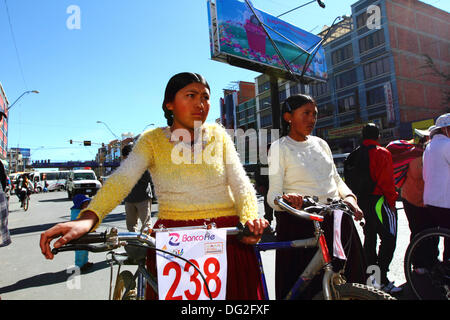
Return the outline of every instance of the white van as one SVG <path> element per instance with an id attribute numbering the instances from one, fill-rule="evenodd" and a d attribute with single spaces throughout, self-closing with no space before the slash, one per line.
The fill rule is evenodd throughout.
<path id="1" fill-rule="evenodd" d="M 69 174 L 67 181 L 66 189 L 68 194 L 68 198 L 71 199 L 74 195 L 79 194 L 83 194 L 91 196 L 95 195 L 102 185 L 98 180 L 93 170 L 72 170 Z"/>
<path id="2" fill-rule="evenodd" d="M 68 175 L 70 171 L 66 170 L 67 171 L 40 171 L 34 172 L 32 178 L 35 185 L 35 192 L 42 192 L 45 187 L 45 180 L 47 183 L 47 191 L 61 191 L 65 189 L 65 185 Z"/>

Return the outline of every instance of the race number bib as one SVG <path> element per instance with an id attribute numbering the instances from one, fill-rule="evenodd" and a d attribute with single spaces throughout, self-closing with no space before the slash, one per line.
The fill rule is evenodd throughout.
<path id="1" fill-rule="evenodd" d="M 189 261 L 197 267 L 197 269 L 190 264 L 180 259 L 165 253 L 157 251 L 157 271 L 159 300 L 204 300 L 209 299 L 208 286 L 212 299 L 224 300 L 226 292 L 227 272 L 226 239 L 226 230 L 212 229 L 208 230 L 204 229 L 187 230 L 170 232 L 156 232 L 156 247 L 172 253 Z M 204 278 L 199 274 L 198 270 L 203 274 Z"/>

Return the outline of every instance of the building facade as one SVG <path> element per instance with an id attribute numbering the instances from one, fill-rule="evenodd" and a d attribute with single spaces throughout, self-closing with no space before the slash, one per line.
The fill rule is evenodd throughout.
<path id="1" fill-rule="evenodd" d="M 318 104 L 318 119 L 314 134 L 325 139 L 334 153 L 351 152 L 361 141 L 361 128 L 368 122 L 377 123 L 381 130 L 381 145 L 396 139 L 412 139 L 414 128 L 423 129 L 428 128 L 438 116 L 449 111 L 449 98 L 450 87 L 445 77 L 434 71 L 430 66 L 434 66 L 437 71 L 448 76 L 450 68 L 450 15 L 446 12 L 416 0 L 360 0 L 351 5 L 352 15 L 345 18 L 330 30 L 326 26 L 320 35 L 329 35 L 323 45 L 328 69 L 328 82 L 306 85 L 280 79 L 278 81 L 280 104 L 292 94 L 305 93 L 314 97 Z M 272 108 L 269 76 L 262 74 L 255 79 L 255 125 L 256 130 L 272 128 Z M 239 117 L 237 128 L 248 128 L 248 118 Z M 240 114 L 246 106 L 238 106 L 236 114 Z"/>
<path id="2" fill-rule="evenodd" d="M 7 158 L 8 135 L 8 124 L 7 120 L 3 116 L 0 122 L 0 158 L 3 163 L 7 166 L 9 164 L 5 161 Z M 0 111 L 7 116 L 8 116 L 8 109 L 9 103 L 1 83 L 0 84 Z"/>
<path id="3" fill-rule="evenodd" d="M 428 56 L 439 70 L 448 73 L 450 62 L 449 46 L 450 36 L 448 32 L 450 25 L 450 17 L 448 13 L 416 0 L 362 0 L 352 4 L 352 15 L 349 22 L 344 20 L 339 36 L 324 44 L 329 74 L 329 78 L 326 84 L 312 85 L 311 92 L 319 104 L 319 117 L 316 127 L 316 134 L 326 139 L 334 152 L 349 152 L 360 142 L 361 127 L 369 121 L 377 123 L 381 129 L 381 143 L 384 144 L 395 139 L 412 139 L 414 128 L 428 128 L 438 116 L 449 110 L 446 94 L 450 89 L 444 78 L 434 74 L 427 64 Z M 379 14 L 379 20 L 375 21 L 375 14 Z"/>

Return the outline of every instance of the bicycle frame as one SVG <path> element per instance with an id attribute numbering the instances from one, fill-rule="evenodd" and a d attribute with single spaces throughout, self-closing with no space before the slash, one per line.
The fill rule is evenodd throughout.
<path id="1" fill-rule="evenodd" d="M 323 268 L 326 269 L 322 283 L 323 284 L 324 296 L 326 300 L 331 300 L 332 296 L 330 284 L 334 274 L 335 274 L 330 264 L 331 263 L 331 259 L 323 232 L 320 228 L 320 223 L 314 220 L 315 233 L 315 237 L 305 239 L 279 242 L 259 243 L 254 246 L 260 270 L 263 286 L 265 299 L 269 300 L 267 287 L 262 260 L 260 252 L 263 251 L 290 248 L 318 248 L 314 256 L 284 299 L 289 300 L 294 299 L 306 288 L 317 273 Z"/>
<path id="2" fill-rule="evenodd" d="M 304 239 L 280 242 L 260 243 L 253 245 L 257 259 L 263 285 L 264 296 L 265 300 L 269 300 L 267 285 L 263 264 L 260 252 L 263 251 L 290 248 L 318 248 L 313 258 L 300 276 L 285 298 L 287 300 L 295 299 L 310 283 L 316 274 L 324 267 L 325 272 L 322 283 L 324 293 L 324 297 L 327 301 L 332 299 L 332 292 L 331 281 L 336 274 L 332 269 L 331 264 L 331 259 L 323 232 L 318 221 L 313 221 L 315 229 L 315 237 Z M 147 271 L 145 264 L 140 263 L 137 270 L 134 274 L 134 280 L 137 281 L 137 299 L 142 300 L 145 296 L 145 283 L 149 284 L 157 295 L 158 287 L 156 277 Z M 229 234 L 237 233 L 236 228 L 225 228 Z M 163 228 L 161 231 L 180 230 L 180 228 L 166 229 Z M 184 227 L 184 229 L 192 229 L 192 227 Z M 204 228 L 203 226 L 193 228 Z"/>

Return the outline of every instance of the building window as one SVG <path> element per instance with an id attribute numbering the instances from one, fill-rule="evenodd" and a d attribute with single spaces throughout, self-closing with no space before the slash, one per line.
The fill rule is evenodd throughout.
<path id="1" fill-rule="evenodd" d="M 260 100 L 259 109 L 262 110 L 266 109 L 271 107 L 271 98 L 270 96 Z"/>
<path id="2" fill-rule="evenodd" d="M 364 75 L 365 79 L 369 79 L 376 76 L 389 72 L 390 69 L 389 64 L 389 59 L 390 58 L 387 57 L 371 62 L 364 65 Z"/>
<path id="3" fill-rule="evenodd" d="M 281 89 L 283 90 L 280 90 L 279 95 L 279 102 L 282 103 L 286 100 L 287 96 L 286 90 L 285 89 Z"/>
<path id="4" fill-rule="evenodd" d="M 260 122 L 260 126 L 262 127 L 266 127 L 272 125 L 272 115 L 270 114 L 262 116 L 261 115 Z"/>
<path id="5" fill-rule="evenodd" d="M 325 83 L 321 83 L 315 84 L 310 86 L 312 95 L 314 97 L 320 96 L 327 93 L 328 91 L 328 84 L 327 82 Z"/>
<path id="6" fill-rule="evenodd" d="M 290 86 L 290 95 L 294 95 L 299 93 L 299 86 L 298 84 L 294 84 Z"/>
<path id="7" fill-rule="evenodd" d="M 336 89 L 340 89 L 350 85 L 356 82 L 357 81 L 356 77 L 356 73 L 355 69 L 352 69 L 352 70 L 345 72 L 336 76 L 335 79 L 336 85 Z"/>
<path id="8" fill-rule="evenodd" d="M 376 47 L 381 45 L 384 44 L 385 40 L 384 35 L 384 31 L 385 30 L 381 29 L 375 32 L 374 32 L 359 40 L 360 53 L 362 53 Z"/>
<path id="9" fill-rule="evenodd" d="M 328 104 L 318 106 L 318 119 L 331 116 L 334 114 L 334 105 L 330 103 L 326 103 Z"/>
<path id="10" fill-rule="evenodd" d="M 258 86 L 258 92 L 261 93 L 265 91 L 270 89 L 270 81 L 267 81 L 259 85 Z"/>
<path id="11" fill-rule="evenodd" d="M 343 113 L 357 109 L 356 108 L 356 102 L 355 95 L 351 95 L 351 96 L 346 97 L 338 100 L 338 105 L 339 113 Z"/>
<path id="12" fill-rule="evenodd" d="M 366 94 L 367 102 L 367 106 L 385 102 L 384 87 L 382 86 L 372 89 L 367 91 Z"/>
<path id="13" fill-rule="evenodd" d="M 332 64 L 334 65 L 351 58 L 353 57 L 353 53 L 352 44 L 348 44 L 342 48 L 338 49 L 333 52 L 332 53 Z"/>
<path id="14" fill-rule="evenodd" d="M 362 27 L 366 26 L 367 22 L 368 16 L 367 12 L 364 12 L 356 17 L 357 26 L 357 30 L 358 29 Z"/>

